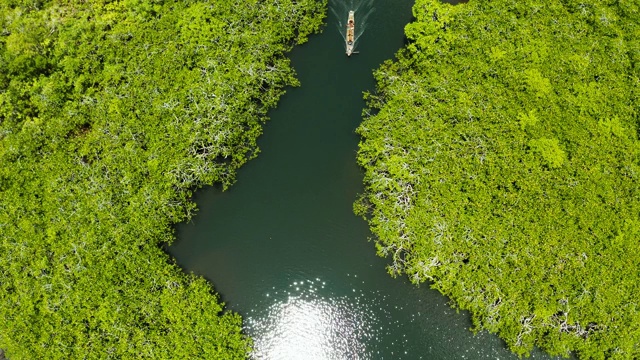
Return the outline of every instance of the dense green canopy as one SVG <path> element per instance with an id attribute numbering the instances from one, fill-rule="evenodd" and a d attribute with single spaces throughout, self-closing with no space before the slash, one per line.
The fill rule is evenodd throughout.
<path id="1" fill-rule="evenodd" d="M 225 311 L 205 279 L 183 274 L 158 246 L 173 239 L 171 224 L 187 219 L 195 208 L 187 199 L 195 187 L 216 182 L 231 185 L 236 169 L 256 153 L 256 143 L 267 109 L 275 105 L 285 86 L 297 83 L 283 53 L 319 29 L 325 4 L 314 0 L 174 1 L 142 0 L 108 1 L 0 1 L 0 346 L 11 359 L 104 359 L 108 358 L 219 359 L 245 358 L 251 342 L 242 333 L 240 316 Z"/>
<path id="2" fill-rule="evenodd" d="M 370 212 L 370 220 L 379 254 L 390 258 L 389 272 L 406 275 L 415 283 L 428 282 L 452 299 L 457 307 L 471 311 L 476 330 L 486 329 L 499 334 L 516 354 L 527 354 L 535 345 L 555 355 L 574 351 L 582 358 L 640 358 L 640 4 L 634 0 L 605 1 L 593 0 L 475 0 L 454 7 L 434 0 L 418 0 L 414 8 L 415 22 L 405 27 L 409 43 L 394 62 L 387 62 L 377 71 L 378 91 L 368 97 L 371 108 L 358 132 L 363 136 L 358 159 L 366 171 L 366 194 L 355 206 L 357 213 Z"/>

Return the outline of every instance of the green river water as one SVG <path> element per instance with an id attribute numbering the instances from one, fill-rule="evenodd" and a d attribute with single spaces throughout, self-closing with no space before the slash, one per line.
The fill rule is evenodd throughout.
<path id="1" fill-rule="evenodd" d="M 469 315 L 449 308 L 447 299 L 425 284 L 417 288 L 403 278 L 393 279 L 385 271 L 386 260 L 376 257 L 367 223 L 352 213 L 352 204 L 362 189 L 362 173 L 355 160 L 359 137 L 354 131 L 359 124 L 364 106 L 363 91 L 375 89 L 372 71 L 404 45 L 403 27 L 412 20 L 410 0 L 378 0 L 373 4 L 362 3 L 356 12 L 357 31 L 365 28 L 357 42 L 359 54 L 346 58 L 340 23 L 346 21 L 348 9 L 359 5 L 334 2 L 323 33 L 311 37 L 308 43 L 295 48 L 289 56 L 303 86 L 289 89 L 271 115 L 258 144 L 262 152 L 239 171 L 236 184 L 224 193 L 217 187 L 202 189 L 194 197 L 200 211 L 190 223 L 177 225 L 178 241 L 168 249 L 181 266 L 212 281 L 228 308 L 238 312 L 245 318 L 245 330 L 255 341 L 255 359 L 516 359 L 496 336 L 483 332 L 473 336 Z M 549 358 L 540 352 L 534 352 L 533 359 Z M 361 21 L 369 13 L 366 23 Z"/>

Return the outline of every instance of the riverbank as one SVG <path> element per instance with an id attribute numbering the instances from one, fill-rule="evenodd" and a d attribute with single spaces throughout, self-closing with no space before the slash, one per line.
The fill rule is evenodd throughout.
<path id="1" fill-rule="evenodd" d="M 111 3 L 105 6 L 51 1 L 34 6 L 0 5 L 0 62 L 3 68 L 0 72 L 0 245 L 0 319 L 1 346 L 13 359 L 132 358 L 204 358 L 245 359 L 252 343 L 243 332 L 240 315 L 226 310 L 209 282 L 181 271 L 159 246 L 173 241 L 172 224 L 189 219 L 196 207 L 188 200 L 196 187 L 219 182 L 226 187 L 233 184 L 236 170 L 257 153 L 256 142 L 268 109 L 274 107 L 286 86 L 298 83 L 283 54 L 320 27 L 326 4 L 314 1 L 273 0 L 258 2 L 161 2 Z"/>
<path id="2" fill-rule="evenodd" d="M 310 37 L 309 43 L 294 49 L 288 56 L 303 86 L 288 90 L 273 112 L 258 143 L 261 150 L 259 157 L 239 170 L 237 183 L 225 192 L 217 187 L 202 188 L 193 195 L 200 211 L 190 221 L 176 226 L 177 241 L 168 249 L 183 268 L 212 280 L 229 308 L 243 315 L 247 332 L 254 340 L 255 358 L 263 359 L 421 359 L 457 360 L 462 358 L 485 359 L 517 359 L 499 338 L 485 332 L 475 335 L 468 330 L 471 325 L 469 313 L 452 310 L 447 304 L 449 300 L 428 286 L 415 287 L 403 279 L 392 279 L 385 271 L 385 260 L 376 256 L 368 225 L 353 213 L 353 201 L 362 190 L 362 171 L 355 158 L 359 137 L 354 131 L 362 121 L 363 91 L 376 88 L 372 72 L 404 45 L 404 26 L 411 21 L 413 1 L 382 0 L 360 2 L 355 15 L 358 29 L 364 29 L 355 45 L 359 55 L 346 57 L 344 37 L 351 2 L 333 1 L 324 33 Z M 550 359 L 538 351 L 531 358 Z"/>
<path id="3" fill-rule="evenodd" d="M 578 4 L 556 1 L 542 4 L 524 1 L 472 2 L 456 7 L 429 0 L 420 0 L 413 9 L 417 20 L 405 28 L 409 43 L 393 62 L 388 62 L 377 71 L 378 92 L 368 95 L 369 115 L 358 130 L 362 137 L 358 158 L 365 171 L 366 195 L 355 205 L 358 214 L 368 214 L 379 254 L 387 258 L 391 275 L 406 275 L 413 283 L 429 283 L 454 301 L 456 307 L 471 311 L 475 330 L 488 330 L 499 335 L 516 354 L 527 355 L 535 345 L 552 354 L 567 355 L 572 352 L 583 358 L 638 358 L 640 329 L 638 305 L 640 255 L 634 250 L 640 237 L 640 202 L 637 196 L 640 148 L 637 107 L 639 90 L 637 6 L 629 4 L 606 5 L 592 0 Z"/>

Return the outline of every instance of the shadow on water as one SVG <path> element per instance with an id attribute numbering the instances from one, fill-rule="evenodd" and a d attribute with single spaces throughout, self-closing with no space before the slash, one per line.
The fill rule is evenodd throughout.
<path id="1" fill-rule="evenodd" d="M 355 133 L 365 104 L 361 93 L 375 89 L 372 71 L 403 46 L 403 28 L 411 19 L 411 0 L 363 0 L 358 10 L 367 26 L 359 41 L 360 56 L 346 57 L 343 42 L 332 30 L 311 37 L 308 43 L 293 50 L 289 56 L 303 86 L 288 89 L 271 115 L 259 142 L 261 154 L 238 171 L 236 184 L 224 193 L 217 186 L 199 190 L 193 197 L 200 210 L 190 223 L 176 226 L 178 241 L 167 250 L 183 268 L 210 279 L 229 308 L 245 316 L 245 330 L 255 341 L 255 359 L 516 359 L 498 338 L 485 332 L 473 336 L 469 314 L 450 309 L 446 298 L 425 284 L 417 288 L 404 279 L 392 279 L 385 271 L 387 261 L 376 256 L 368 225 L 352 213 L 352 203 L 362 190 L 363 175 L 355 160 L 359 136 Z M 333 16 L 328 17 L 327 29 L 340 28 L 351 3 L 332 1 Z M 533 358 L 547 358 L 538 351 Z"/>

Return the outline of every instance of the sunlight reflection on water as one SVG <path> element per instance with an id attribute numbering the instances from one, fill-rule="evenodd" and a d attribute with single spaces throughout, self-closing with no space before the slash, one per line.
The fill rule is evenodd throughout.
<path id="1" fill-rule="evenodd" d="M 377 337 L 376 322 L 371 312 L 362 307 L 357 298 L 335 297 L 324 298 L 317 294 L 321 284 L 311 281 L 303 281 L 292 284 L 292 292 L 287 292 L 287 297 L 274 302 L 263 316 L 246 318 L 247 331 L 254 338 L 254 352 L 251 358 L 258 359 L 306 359 L 310 360 L 341 359 L 369 359 L 373 357 L 366 347 L 367 342 Z"/>

